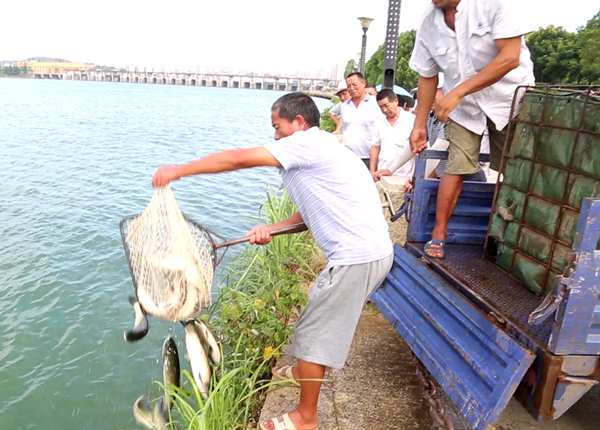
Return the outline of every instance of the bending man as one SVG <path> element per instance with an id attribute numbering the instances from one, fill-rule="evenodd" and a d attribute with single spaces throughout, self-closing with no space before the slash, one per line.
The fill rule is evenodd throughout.
<path id="1" fill-rule="evenodd" d="M 310 97 L 299 92 L 282 96 L 272 107 L 271 119 L 275 132 L 275 140 L 262 147 L 216 153 L 185 165 L 159 168 L 152 180 L 153 186 L 163 186 L 184 176 L 222 172 L 253 167 L 268 166 L 280 168 L 285 188 L 299 209 L 297 213 L 278 223 L 254 227 L 249 233 L 251 243 L 268 244 L 271 230 L 304 221 L 325 256 L 328 263 L 309 291 L 309 300 L 296 326 L 293 342 L 293 355 L 299 360 L 296 367 L 284 369 L 274 369 L 275 373 L 301 386 L 299 405 L 295 410 L 262 423 L 259 427 L 264 430 L 293 429 L 312 430 L 317 428 L 317 402 L 326 367 L 343 368 L 363 306 L 368 297 L 383 280 L 392 266 L 393 252 L 387 224 L 383 216 L 378 193 L 368 171 L 351 151 L 338 143 L 335 136 L 319 129 L 319 111 Z"/>

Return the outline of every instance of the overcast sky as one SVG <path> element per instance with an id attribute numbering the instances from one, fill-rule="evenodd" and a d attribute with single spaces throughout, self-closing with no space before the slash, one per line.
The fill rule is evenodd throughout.
<path id="1" fill-rule="evenodd" d="M 161 0 L 27 0 L 4 2 L 2 7 L 0 60 L 18 60 L 35 56 L 59 57 L 76 62 L 84 62 L 121 67 L 135 65 L 140 67 L 190 70 L 223 69 L 286 73 L 321 70 L 329 75 L 337 63 L 340 74 L 349 59 L 358 60 L 362 33 L 357 16 L 375 18 L 368 31 L 367 58 L 385 41 L 388 0 L 220 0 Z M 552 24 L 573 31 L 593 17 L 600 9 L 598 2 L 591 0 L 525 0 L 517 2 L 534 29 Z M 401 31 L 415 28 L 429 0 L 404 0 L 401 4 Z"/>

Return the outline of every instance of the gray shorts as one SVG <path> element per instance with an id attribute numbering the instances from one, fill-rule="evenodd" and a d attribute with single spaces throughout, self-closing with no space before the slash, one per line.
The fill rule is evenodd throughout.
<path id="1" fill-rule="evenodd" d="M 340 369 L 344 366 L 363 307 L 370 294 L 381 284 L 391 268 L 393 260 L 393 254 L 385 258 L 368 263 L 345 266 L 328 266 L 319 275 L 309 290 L 309 300 L 301 315 L 296 327 L 293 341 L 292 354 L 297 358 L 305 361 L 330 367 Z"/>

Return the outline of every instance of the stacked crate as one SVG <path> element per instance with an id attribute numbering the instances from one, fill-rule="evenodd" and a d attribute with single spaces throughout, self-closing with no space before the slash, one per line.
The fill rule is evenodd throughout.
<path id="1" fill-rule="evenodd" d="M 600 96 L 599 87 L 542 87 L 526 89 L 520 114 L 511 122 L 514 132 L 505 145 L 501 177 L 496 192 L 486 246 L 486 258 L 520 280 L 530 289 L 539 294 L 545 294 L 555 286 L 557 275 L 561 275 L 572 258 L 572 246 L 583 197 L 600 197 Z"/>

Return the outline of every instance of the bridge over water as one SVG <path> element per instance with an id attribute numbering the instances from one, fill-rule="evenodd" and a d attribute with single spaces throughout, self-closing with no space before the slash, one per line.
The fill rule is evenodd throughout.
<path id="1" fill-rule="evenodd" d="M 49 76 L 36 75 L 35 78 L 42 78 L 91 81 L 137 83 L 198 86 L 211 87 L 290 91 L 312 91 L 316 92 L 327 91 L 333 91 L 337 89 L 339 81 L 331 79 L 304 78 L 277 76 L 262 76 L 235 74 L 193 73 L 187 72 L 105 71 L 91 69 L 67 70 L 60 74 Z"/>

